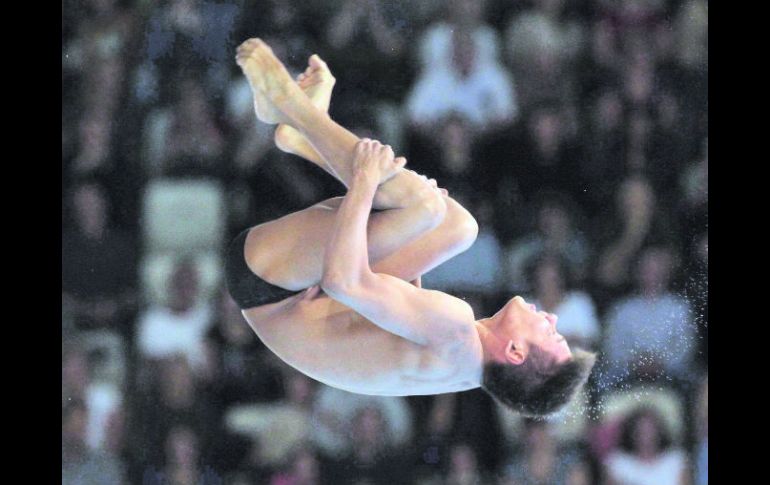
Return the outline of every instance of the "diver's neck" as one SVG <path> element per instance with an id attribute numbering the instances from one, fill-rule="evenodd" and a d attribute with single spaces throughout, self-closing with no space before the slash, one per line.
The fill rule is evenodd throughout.
<path id="1" fill-rule="evenodd" d="M 475 326 L 482 346 L 483 354 L 483 360 L 482 364 L 485 365 L 491 362 L 499 361 L 503 361 L 500 351 L 504 346 L 499 337 L 491 330 L 494 324 L 492 317 L 476 321 Z"/>

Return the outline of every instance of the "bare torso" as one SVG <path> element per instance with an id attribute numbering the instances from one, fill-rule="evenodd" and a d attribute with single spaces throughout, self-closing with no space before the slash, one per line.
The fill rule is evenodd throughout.
<path id="1" fill-rule="evenodd" d="M 425 395 L 464 391 L 479 387 L 482 363 L 482 349 L 475 330 L 472 326 L 452 343 L 441 347 L 421 345 L 384 330 L 322 292 L 310 299 L 304 291 L 281 302 L 245 310 L 243 314 L 250 325 L 267 347 L 288 364 L 305 374 L 330 386 L 361 394 L 402 396 L 407 395 Z"/>

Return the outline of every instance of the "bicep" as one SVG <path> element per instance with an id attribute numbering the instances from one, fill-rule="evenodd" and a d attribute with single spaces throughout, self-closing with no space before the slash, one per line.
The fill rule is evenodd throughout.
<path id="1" fill-rule="evenodd" d="M 448 337 L 473 321 L 473 311 L 467 303 L 448 294 L 416 287 L 398 278 L 383 273 L 370 273 L 358 284 L 341 295 L 334 297 L 384 330 L 420 344 L 425 345 Z"/>

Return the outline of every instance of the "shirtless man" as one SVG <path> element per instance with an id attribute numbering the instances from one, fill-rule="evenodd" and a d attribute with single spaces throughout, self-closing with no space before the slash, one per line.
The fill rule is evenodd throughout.
<path id="1" fill-rule="evenodd" d="M 403 168 L 405 159 L 395 158 L 391 148 L 371 140 L 361 140 L 331 120 L 325 112 L 334 80 L 322 60 L 313 55 L 308 70 L 295 83 L 269 47 L 259 39 L 251 39 L 240 45 L 236 59 L 252 87 L 257 115 L 261 121 L 279 125 L 275 138 L 280 149 L 303 156 L 338 177 L 349 188 L 345 197 L 328 200 L 304 210 L 246 230 L 234 240 L 227 258 L 227 286 L 256 335 L 280 358 L 307 375 L 329 385 L 352 392 L 382 395 L 419 395 L 455 392 L 481 387 L 506 406 L 527 415 L 546 415 L 567 403 L 589 375 L 595 356 L 580 350 L 572 351 L 556 329 L 556 316 L 538 310 L 517 296 L 491 317 L 477 320 L 470 305 L 448 294 L 419 287 L 421 275 L 472 245 L 478 228 L 472 217 L 432 181 Z"/>

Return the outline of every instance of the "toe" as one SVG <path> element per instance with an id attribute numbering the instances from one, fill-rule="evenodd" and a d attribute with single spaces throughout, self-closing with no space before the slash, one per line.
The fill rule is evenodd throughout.
<path id="1" fill-rule="evenodd" d="M 322 69 L 326 68 L 326 64 L 317 54 L 313 54 L 309 59 L 309 65 L 317 69 Z"/>

